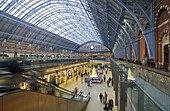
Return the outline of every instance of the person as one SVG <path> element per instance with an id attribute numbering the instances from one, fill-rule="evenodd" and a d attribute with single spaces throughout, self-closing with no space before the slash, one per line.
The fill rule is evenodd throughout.
<path id="1" fill-rule="evenodd" d="M 99 94 L 100 101 L 102 104 L 103 94 L 102 93 Z"/>
<path id="2" fill-rule="evenodd" d="M 87 86 L 92 87 L 92 82 L 91 77 L 87 82 Z"/>
<path id="3" fill-rule="evenodd" d="M 103 103 L 106 104 L 107 102 L 108 93 L 107 95 L 106 91 L 103 98 Z"/>
<path id="4" fill-rule="evenodd" d="M 55 76 L 51 79 L 50 83 L 54 85 L 56 85 L 56 76 Z"/>
<path id="5" fill-rule="evenodd" d="M 104 82 L 106 81 L 106 77 L 105 74 L 103 78 Z"/>
<path id="6" fill-rule="evenodd" d="M 78 81 L 78 73 L 76 76 L 76 81 Z"/>
<path id="7" fill-rule="evenodd" d="M 54 88 L 51 86 L 49 86 L 48 89 L 48 94 L 52 95 L 56 95 L 54 94 L 56 93 Z"/>
<path id="8" fill-rule="evenodd" d="M 87 77 L 87 86 L 92 87 L 92 84 L 91 86 L 92 82 L 89 74 Z"/>
<path id="9" fill-rule="evenodd" d="M 81 83 L 83 83 L 83 74 L 81 72 Z"/>
<path id="10" fill-rule="evenodd" d="M 110 82 L 112 82 L 112 78 L 110 76 L 109 79 L 107 81 L 107 86 L 109 87 Z"/>
<path id="11" fill-rule="evenodd" d="M 111 111 L 112 111 L 113 105 L 113 99 L 109 99 L 109 101 L 108 106 Z"/>
<path id="12" fill-rule="evenodd" d="M 110 83 L 108 78 L 107 83 L 108 88 L 109 87 L 109 83 Z"/>
<path id="13" fill-rule="evenodd" d="M 111 82 L 112 78 L 110 76 L 109 79 L 109 84 Z"/>
<path id="14" fill-rule="evenodd" d="M 76 86 L 74 90 L 73 89 L 74 94 L 77 94 L 78 92 L 78 88 Z"/>
<path id="15" fill-rule="evenodd" d="M 105 105 L 103 109 L 106 111 L 109 111 L 109 107 L 108 103 L 105 103 Z"/>

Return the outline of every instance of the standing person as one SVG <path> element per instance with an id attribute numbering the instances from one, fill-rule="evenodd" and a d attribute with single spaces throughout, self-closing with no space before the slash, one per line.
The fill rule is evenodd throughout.
<path id="1" fill-rule="evenodd" d="M 103 78 L 104 82 L 106 81 L 106 77 L 105 74 Z"/>
<path id="2" fill-rule="evenodd" d="M 92 84 L 91 79 L 89 74 L 87 77 L 87 86 L 92 87 L 91 84 L 91 82 Z"/>
<path id="3" fill-rule="evenodd" d="M 102 104 L 103 94 L 102 93 L 99 94 L 100 101 Z"/>
<path id="4" fill-rule="evenodd" d="M 78 93 L 78 88 L 76 86 L 75 89 L 73 91 L 75 95 Z"/>
<path id="5" fill-rule="evenodd" d="M 81 72 L 81 83 L 83 83 L 83 74 Z"/>
<path id="6" fill-rule="evenodd" d="M 54 85 L 56 85 L 56 76 L 54 76 L 53 78 L 52 76 L 50 83 Z"/>

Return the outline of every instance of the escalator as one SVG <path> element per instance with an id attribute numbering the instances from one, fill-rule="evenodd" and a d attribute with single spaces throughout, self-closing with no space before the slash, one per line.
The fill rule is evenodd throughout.
<path id="1" fill-rule="evenodd" d="M 80 93 L 76 94 L 73 92 L 60 87 L 49 83 L 37 77 L 31 76 L 33 75 L 23 74 L 16 74 L 7 73 L 3 74 L 0 74 L 0 86 L 1 84 L 0 91 L 0 111 L 50 111 L 84 111 L 90 99 L 90 94 L 84 95 L 82 91 Z"/>

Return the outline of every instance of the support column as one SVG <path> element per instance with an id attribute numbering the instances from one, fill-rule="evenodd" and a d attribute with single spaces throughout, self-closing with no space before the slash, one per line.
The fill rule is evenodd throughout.
<path id="1" fill-rule="evenodd" d="M 68 79 L 67 81 L 68 77 L 68 69 L 66 67 L 66 85 L 67 83 Z"/>
<path id="2" fill-rule="evenodd" d="M 118 106 L 118 74 L 119 76 L 118 72 L 119 74 L 118 70 L 120 69 L 116 69 L 117 71 L 115 73 L 115 84 L 114 82 L 115 86 L 115 105 Z"/>
<path id="3" fill-rule="evenodd" d="M 120 95 L 120 111 L 125 111 L 125 104 L 127 100 L 126 89 L 125 83 L 121 82 L 120 83 L 120 90 L 121 88 Z"/>
<path id="4" fill-rule="evenodd" d="M 111 65 L 112 78 L 113 86 L 113 90 L 115 90 L 114 81 L 115 83 L 115 71 L 114 73 L 115 69 L 114 71 L 114 65 L 112 61 L 110 61 Z"/>
<path id="5" fill-rule="evenodd" d="M 2 43 L 3 54 L 3 58 L 4 60 L 4 56 L 6 45 L 7 47 L 7 43 L 6 38 Z"/>
<path id="6" fill-rule="evenodd" d="M 120 82 L 120 111 L 125 111 L 125 106 L 127 102 L 127 96 L 126 91 L 128 87 L 134 87 L 134 84 L 131 82 L 124 81 Z"/>
<path id="7" fill-rule="evenodd" d="M 158 31 L 159 31 L 158 27 L 156 27 L 155 32 L 155 68 L 158 68 L 159 66 L 159 61 L 158 57 L 159 51 L 159 41 L 158 36 L 159 38 L 158 34 L 159 36 Z"/>
<path id="8" fill-rule="evenodd" d="M 133 43 L 132 47 L 133 45 L 132 50 L 134 52 L 133 55 L 134 53 L 133 58 L 134 56 L 134 61 L 139 61 L 138 56 L 139 56 L 138 53 L 138 40 L 134 40 L 136 41 L 133 41 L 132 45 Z"/>
<path id="9" fill-rule="evenodd" d="M 168 45 L 169 53 L 168 51 L 169 57 L 168 56 L 169 59 L 168 70 L 170 70 L 170 44 Z"/>
<path id="10" fill-rule="evenodd" d="M 56 71 L 56 77 L 57 81 L 56 79 L 56 84 L 59 85 L 58 73 L 57 69 Z"/>
<path id="11" fill-rule="evenodd" d="M 159 38 L 158 47 L 158 68 L 161 68 L 162 64 L 162 42 Z"/>
<path id="12" fill-rule="evenodd" d="M 143 94 L 142 90 L 138 89 L 138 104 L 137 108 L 138 110 L 136 111 L 144 111 L 144 92 Z"/>

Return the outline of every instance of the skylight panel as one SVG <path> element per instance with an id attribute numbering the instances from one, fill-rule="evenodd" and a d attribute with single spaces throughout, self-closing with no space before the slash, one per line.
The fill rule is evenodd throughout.
<path id="1" fill-rule="evenodd" d="M 29 10 L 35 9 L 35 8 L 39 6 L 39 7 L 43 7 L 43 5 L 40 5 L 44 3 L 44 0 L 31 0 L 32 1 L 28 4 L 30 5 L 25 5 L 28 9 L 29 7 Z M 31 1 L 29 0 L 27 0 L 29 1 Z"/>
<path id="2" fill-rule="evenodd" d="M 16 0 L 14 5 L 9 8 L 7 8 L 6 12 L 8 13 L 24 20 L 39 27 L 58 35 L 64 38 L 71 40 L 70 38 L 76 39 L 71 41 L 78 43 L 79 44 L 86 42 L 90 41 L 89 40 L 93 41 L 102 42 L 100 36 L 98 29 L 95 24 L 93 16 L 90 12 L 91 11 L 85 12 L 84 7 L 89 10 L 88 5 L 85 1 L 82 2 L 84 6 L 83 8 L 82 3 L 78 0 Z M 7 0 L 6 4 L 3 2 L 4 5 L 2 5 L 3 7 L 0 7 L 1 11 L 5 5 L 7 6 L 12 0 Z"/>
<path id="3" fill-rule="evenodd" d="M 8 4 L 12 2 L 12 0 L 4 0 L 6 1 L 2 0 L 0 4 L 2 4 L 0 8 L 0 10 L 3 10 Z"/>
<path id="4" fill-rule="evenodd" d="M 18 10 L 19 12 L 19 10 L 22 6 L 17 4 L 13 6 L 14 7 L 9 8 L 9 12 L 10 10 L 9 14 L 16 16 L 15 14 Z"/>

